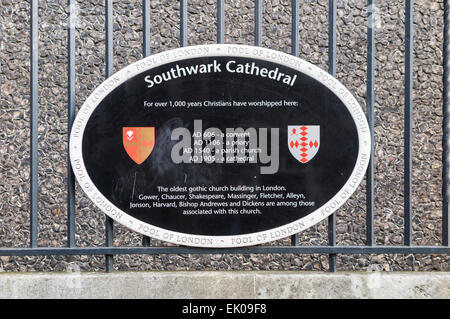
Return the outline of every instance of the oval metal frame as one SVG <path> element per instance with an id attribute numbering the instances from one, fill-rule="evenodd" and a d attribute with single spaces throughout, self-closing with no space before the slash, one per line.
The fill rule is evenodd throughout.
<path id="1" fill-rule="evenodd" d="M 370 159 L 371 139 L 369 127 L 364 113 L 359 104 L 347 88 L 336 79 L 320 68 L 300 58 L 281 52 L 261 47 L 240 45 L 222 44 L 214 44 L 179 48 L 150 56 L 126 67 L 113 75 L 96 88 L 83 105 L 75 118 L 70 137 L 69 155 L 73 170 L 78 183 L 91 201 L 106 214 L 121 224 L 139 233 L 157 239 L 180 245 L 199 247 L 219 248 L 251 246 L 281 239 L 300 232 L 318 223 L 332 214 L 348 200 L 358 187 L 364 177 Z M 313 212 L 302 218 L 288 224 L 260 232 L 247 234 L 228 236 L 207 236 L 182 233 L 171 231 L 145 223 L 129 215 L 114 205 L 99 191 L 90 178 L 84 164 L 82 154 L 82 141 L 85 128 L 90 116 L 103 99 L 118 86 L 133 77 L 152 68 L 169 63 L 193 58 L 223 56 L 261 59 L 294 69 L 309 76 L 323 84 L 339 98 L 347 108 L 356 124 L 359 142 L 359 150 L 357 160 L 351 175 L 344 186 L 329 201 Z"/>

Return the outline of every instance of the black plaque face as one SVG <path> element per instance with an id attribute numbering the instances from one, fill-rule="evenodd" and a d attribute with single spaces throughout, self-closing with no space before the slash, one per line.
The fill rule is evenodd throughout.
<path id="1" fill-rule="evenodd" d="M 71 159 L 78 181 L 89 197 L 107 214 L 123 224 L 146 235 L 178 244 L 205 247 L 230 247 L 259 244 L 294 234 L 318 222 L 332 213 L 348 199 L 362 179 L 369 159 L 370 139 L 364 114 L 352 95 L 335 79 L 322 70 L 300 59 L 267 49 L 232 45 L 212 45 L 175 50 L 159 54 L 131 65 L 107 80 L 90 96 L 78 114 L 71 137 Z"/>

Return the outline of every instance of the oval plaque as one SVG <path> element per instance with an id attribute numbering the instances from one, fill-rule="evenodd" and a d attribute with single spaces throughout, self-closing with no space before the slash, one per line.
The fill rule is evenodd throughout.
<path id="1" fill-rule="evenodd" d="M 301 231 L 317 223 L 334 212 L 352 195 L 363 178 L 370 158 L 370 134 L 365 115 L 354 97 L 340 82 L 323 70 L 299 58 L 265 48 L 236 45 L 208 45 L 176 49 L 151 56 L 126 67 L 105 81 L 86 100 L 75 119 L 70 138 L 70 158 L 76 178 L 88 197 L 105 213 L 120 223 L 142 234 L 176 244 L 201 247 L 233 247 L 255 245 L 283 238 Z"/>

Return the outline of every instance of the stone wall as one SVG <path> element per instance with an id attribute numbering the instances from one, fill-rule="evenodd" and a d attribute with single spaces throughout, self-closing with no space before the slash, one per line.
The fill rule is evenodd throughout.
<path id="1" fill-rule="evenodd" d="M 0 16 L 1 38 L 0 175 L 0 247 L 27 247 L 29 243 L 29 168 L 30 104 L 29 1 L 1 0 Z M 413 240 L 415 245 L 439 245 L 441 236 L 442 112 L 442 60 L 443 0 L 415 0 L 415 12 L 413 166 Z M 377 245 L 403 245 L 403 163 L 404 57 L 404 0 L 378 0 L 375 21 L 376 26 L 375 199 L 375 233 Z M 67 103 L 67 9 L 65 0 L 46 0 L 39 3 L 39 245 L 57 247 L 66 245 Z M 119 256 L 114 258 L 116 270 L 327 270 L 329 257 L 316 255 L 219 255 Z M 363 0 L 338 0 L 337 78 L 345 84 L 365 109 L 366 85 L 367 8 Z M 105 76 L 105 55 L 104 0 L 79 1 L 76 42 L 77 109 Z M 122 0 L 114 2 L 114 67 L 116 71 L 142 58 L 142 0 Z M 328 0 L 301 0 L 299 17 L 300 57 L 326 70 L 328 57 Z M 338 270 L 448 270 L 450 256 L 394 255 L 340 255 L 337 259 Z M 75 265 L 83 271 L 104 270 L 104 256 L 85 256 L 81 257 L 1 257 L 0 271 L 62 271 Z M 179 1 L 151 0 L 151 48 L 154 53 L 179 47 Z M 263 17 L 263 46 L 286 52 L 290 52 L 291 20 L 291 0 L 265 0 Z M 365 182 L 337 214 L 337 244 L 342 245 L 363 245 L 365 241 Z M 79 246 L 102 246 L 104 242 L 104 214 L 94 207 L 77 186 L 76 205 L 76 241 Z M 188 45 L 216 43 L 216 0 L 190 0 L 188 11 Z M 254 2 L 247 0 L 226 0 L 225 43 L 253 44 Z M 323 222 L 300 234 L 301 245 L 327 245 L 327 221 Z M 141 244 L 141 236 L 115 223 L 114 245 L 136 246 Z M 289 245 L 289 239 L 274 244 Z M 151 245 L 167 245 L 153 240 Z"/>

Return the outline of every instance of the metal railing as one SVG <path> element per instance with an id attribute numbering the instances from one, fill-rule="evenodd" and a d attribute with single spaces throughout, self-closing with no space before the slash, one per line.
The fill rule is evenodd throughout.
<path id="1" fill-rule="evenodd" d="M 68 162 L 67 195 L 68 226 L 67 247 L 38 247 L 38 84 L 38 0 L 31 0 L 31 97 L 30 101 L 31 115 L 31 181 L 30 234 L 31 244 L 29 248 L 0 248 L 0 256 L 84 255 L 106 255 L 106 271 L 113 271 L 113 256 L 124 254 L 270 254 L 278 253 L 307 254 L 329 254 L 329 271 L 336 271 L 336 254 L 449 254 L 449 205 L 450 191 L 449 187 L 450 175 L 450 0 L 445 0 L 444 26 L 443 129 L 443 180 L 442 246 L 412 246 L 412 117 L 413 103 L 413 18 L 414 0 L 405 0 L 405 85 L 404 174 L 404 246 L 383 246 L 375 245 L 374 234 L 374 170 L 373 157 L 370 161 L 366 177 L 366 244 L 362 246 L 336 246 L 336 221 L 334 213 L 328 220 L 328 246 L 300 246 L 298 235 L 291 236 L 292 246 L 263 246 L 239 248 L 211 249 L 180 247 L 150 247 L 150 238 L 144 237 L 142 247 L 113 247 L 113 220 L 106 216 L 106 241 L 104 247 L 75 247 L 75 178 Z M 375 84 L 375 27 L 367 26 L 367 94 L 366 101 L 368 121 L 373 141 L 374 127 Z M 76 104 L 75 91 L 76 76 L 75 71 L 75 28 L 68 27 L 68 134 L 74 121 Z M 106 32 L 106 63 L 105 78 L 113 75 L 113 0 L 105 0 Z M 331 75 L 336 76 L 336 11 L 336 0 L 329 0 L 329 35 L 328 70 Z M 292 13 L 291 54 L 299 56 L 299 16 L 300 0 L 292 0 Z M 143 57 L 151 55 L 150 40 L 150 0 L 143 0 Z M 254 45 L 262 46 L 263 0 L 255 0 L 254 37 Z M 225 0 L 217 0 L 217 43 L 225 43 Z M 188 0 L 180 0 L 180 46 L 187 46 L 187 38 Z M 372 8 L 375 4 L 375 0 L 368 0 L 367 5 Z M 76 0 L 68 0 L 68 6 L 73 6 Z M 368 11 L 368 19 L 374 19 L 372 13 Z"/>

